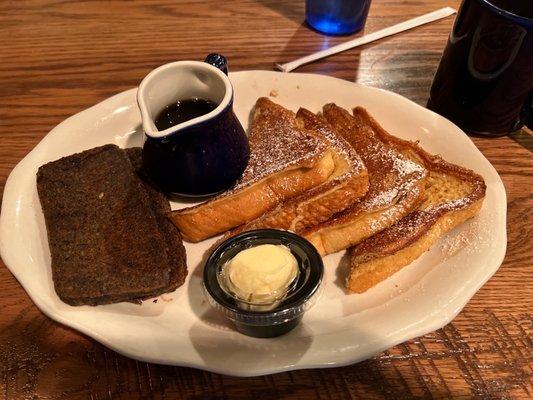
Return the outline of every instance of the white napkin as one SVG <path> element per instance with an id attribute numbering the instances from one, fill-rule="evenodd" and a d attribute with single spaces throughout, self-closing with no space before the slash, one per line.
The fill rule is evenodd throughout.
<path id="1" fill-rule="evenodd" d="M 383 29 L 357 38 L 349 41 L 315 53 L 285 64 L 276 64 L 276 67 L 283 72 L 290 72 L 300 66 L 325 57 L 383 38 L 440 19 L 441 19 L 456 13 L 456 10 L 450 7 L 447 7 L 425 14 L 403 22 Z"/>

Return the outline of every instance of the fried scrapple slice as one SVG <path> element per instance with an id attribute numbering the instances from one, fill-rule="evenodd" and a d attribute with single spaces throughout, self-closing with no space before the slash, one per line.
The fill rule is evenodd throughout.
<path id="1" fill-rule="evenodd" d="M 439 157 L 428 153 L 415 143 L 411 143 L 398 138 L 384 136 L 378 124 L 364 109 L 357 108 L 353 111 L 369 129 L 375 130 L 384 140 L 404 147 L 406 156 L 423 165 L 429 172 L 425 190 L 425 198 L 421 205 L 392 226 L 358 244 L 350 250 L 351 272 L 345 283 L 349 291 L 359 293 L 367 290 L 390 276 L 419 257 L 426 251 L 441 237 L 458 225 L 475 215 L 481 207 L 486 191 L 486 186 L 482 177 L 472 171 L 448 162 Z"/>
<path id="2" fill-rule="evenodd" d="M 331 149 L 324 141 L 305 130 L 297 121 L 294 112 L 288 110 L 266 98 L 259 98 L 255 106 L 249 135 L 250 149 L 250 159 L 248 165 L 241 178 L 235 187 L 213 199 L 195 206 L 172 212 L 172 220 L 182 233 L 185 240 L 192 242 L 198 242 L 253 220 L 285 201 L 325 182 L 334 171 L 335 166 Z"/>
<path id="3" fill-rule="evenodd" d="M 158 221 L 163 205 L 160 198 L 158 206 L 151 199 L 144 185 L 134 171 L 132 164 L 124 151 L 113 145 L 106 145 L 54 161 L 40 167 L 37 176 L 37 188 L 45 219 L 52 262 L 52 275 L 56 292 L 62 300 L 71 305 L 95 305 L 134 300 L 157 295 L 172 290 L 182 281 L 182 276 L 186 270 L 184 250 L 178 246 L 173 256 L 170 251 L 171 242 L 180 237 L 161 227 Z"/>
<path id="4" fill-rule="evenodd" d="M 423 193 L 427 172 L 423 166 L 402 155 L 402 145 L 385 142 L 375 130 L 367 125 L 359 116 L 353 116 L 346 110 L 333 104 L 328 104 L 323 107 L 323 115 L 334 129 L 356 150 L 366 166 L 369 177 L 369 187 L 366 195 L 345 210 L 335 215 L 329 220 L 302 231 L 301 234 L 314 244 L 318 251 L 323 255 L 343 250 L 392 225 L 420 204 L 423 199 Z"/>
<path id="5" fill-rule="evenodd" d="M 148 178 L 142 169 L 142 149 L 138 147 L 125 149 L 135 171 L 143 183 L 151 202 L 152 209 L 156 217 L 158 225 L 164 237 L 166 246 L 166 252 L 169 258 L 170 264 L 170 279 L 168 288 L 164 292 L 171 292 L 183 284 L 187 275 L 186 253 L 180 233 L 176 226 L 170 221 L 169 216 L 171 212 L 171 208 L 168 199 L 151 184 Z"/>
<path id="6" fill-rule="evenodd" d="M 281 204 L 273 210 L 250 222 L 230 232 L 226 237 L 248 230 L 264 228 L 273 228 L 289 230 L 299 233 L 304 229 L 328 220 L 331 216 L 345 209 L 366 193 L 368 189 L 368 172 L 361 159 L 357 153 L 344 138 L 340 137 L 323 117 L 302 108 L 297 113 L 297 120 L 309 131 L 327 143 L 332 150 L 335 169 L 329 178 L 322 184 L 296 197 L 290 199 Z"/>

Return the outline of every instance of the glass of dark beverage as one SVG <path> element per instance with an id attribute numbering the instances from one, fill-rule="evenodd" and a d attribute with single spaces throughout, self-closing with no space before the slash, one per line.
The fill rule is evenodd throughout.
<path id="1" fill-rule="evenodd" d="M 433 82 L 427 107 L 451 120 L 468 133 L 485 136 L 502 136 L 520 129 L 526 121 L 531 122 L 533 83 L 533 0 L 463 0 Z"/>

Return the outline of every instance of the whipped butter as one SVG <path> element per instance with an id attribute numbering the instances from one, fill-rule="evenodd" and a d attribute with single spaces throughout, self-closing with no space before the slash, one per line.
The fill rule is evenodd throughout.
<path id="1" fill-rule="evenodd" d="M 228 261 L 223 268 L 227 286 L 237 297 L 250 303 L 263 304 L 272 303 L 284 297 L 288 289 L 298 274 L 298 262 L 289 249 L 283 245 L 263 244 L 240 251 L 232 259 Z"/>

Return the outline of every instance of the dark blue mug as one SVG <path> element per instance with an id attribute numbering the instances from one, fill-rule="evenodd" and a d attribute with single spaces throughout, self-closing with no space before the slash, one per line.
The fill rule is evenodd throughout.
<path id="1" fill-rule="evenodd" d="M 525 123 L 531 123 L 531 110 L 533 99 L 533 0 L 464 0 L 461 6 L 433 82 L 427 107 L 450 119 L 468 133 L 486 136 L 501 136 L 517 130 Z"/>
<path id="2" fill-rule="evenodd" d="M 149 179 L 171 198 L 184 196 L 189 197 L 203 197 L 213 195 L 229 188 L 238 180 L 246 167 L 249 157 L 249 146 L 246 134 L 233 111 L 233 88 L 227 75 L 227 65 L 223 57 L 216 55 L 209 55 L 205 62 L 193 61 L 180 61 L 166 64 L 150 72 L 143 80 L 138 88 L 137 99 L 142 118 L 143 127 L 146 137 L 143 147 L 143 168 Z M 215 105 L 213 110 L 160 131 L 156 126 L 156 118 L 166 107 L 177 102 L 197 98 L 204 99 Z"/>

